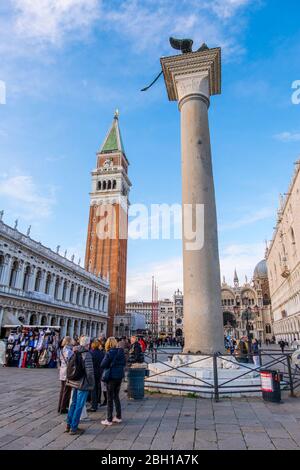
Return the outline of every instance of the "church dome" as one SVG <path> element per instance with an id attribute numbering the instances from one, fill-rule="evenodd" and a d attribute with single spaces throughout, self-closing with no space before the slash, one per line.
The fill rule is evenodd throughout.
<path id="1" fill-rule="evenodd" d="M 267 278 L 268 276 L 267 264 L 265 259 L 264 259 L 257 264 L 255 268 L 253 277 L 256 278 Z"/>

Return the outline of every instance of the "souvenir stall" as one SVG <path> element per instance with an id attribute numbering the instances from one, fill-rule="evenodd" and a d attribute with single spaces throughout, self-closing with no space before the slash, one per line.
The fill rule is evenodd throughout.
<path id="1" fill-rule="evenodd" d="M 59 344 L 59 335 L 60 327 L 47 326 L 5 325 L 7 333 L 6 336 L 7 340 L 6 347 L 6 366 L 24 368 L 55 368 L 57 365 L 57 352 Z"/>

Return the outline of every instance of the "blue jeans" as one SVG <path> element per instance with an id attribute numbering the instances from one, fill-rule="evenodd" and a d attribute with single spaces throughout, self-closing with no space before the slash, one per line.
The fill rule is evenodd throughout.
<path id="1" fill-rule="evenodd" d="M 76 431 L 78 427 L 82 411 L 87 399 L 88 395 L 88 391 L 83 391 L 73 388 L 72 401 L 67 417 L 67 425 L 69 425 L 72 431 Z"/>

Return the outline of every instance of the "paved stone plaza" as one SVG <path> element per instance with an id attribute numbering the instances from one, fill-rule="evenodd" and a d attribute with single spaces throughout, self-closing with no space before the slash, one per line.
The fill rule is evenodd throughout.
<path id="1" fill-rule="evenodd" d="M 268 404 L 258 398 L 248 399 L 227 399 L 217 403 L 210 400 L 166 396 L 159 394 L 147 395 L 144 400 L 135 402 L 127 400 L 126 394 L 122 392 L 123 423 L 109 428 L 102 427 L 100 421 L 104 417 L 105 411 L 93 413 L 90 421 L 80 425 L 86 430 L 82 436 L 71 436 L 64 433 L 64 418 L 56 412 L 59 384 L 57 378 L 57 370 L 0 368 L 0 448 L 13 450 L 20 449 L 88 449 L 126 450 L 130 449 L 155 450 L 252 449 L 300 449 L 300 398 L 289 398 L 286 394 L 283 404 Z"/>

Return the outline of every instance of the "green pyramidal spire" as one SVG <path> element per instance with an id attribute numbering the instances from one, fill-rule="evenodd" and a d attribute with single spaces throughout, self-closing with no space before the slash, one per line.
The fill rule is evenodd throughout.
<path id="1" fill-rule="evenodd" d="M 117 109 L 114 116 L 114 119 L 111 127 L 108 133 L 100 150 L 100 153 L 104 154 L 107 153 L 111 153 L 115 152 L 120 151 L 125 154 L 125 152 L 119 127 L 119 113 Z"/>

